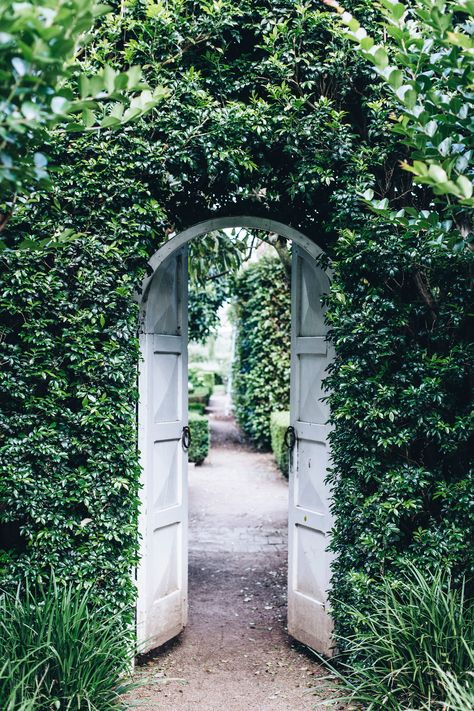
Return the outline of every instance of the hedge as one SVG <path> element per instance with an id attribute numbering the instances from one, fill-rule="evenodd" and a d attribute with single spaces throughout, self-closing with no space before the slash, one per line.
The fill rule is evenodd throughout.
<path id="1" fill-rule="evenodd" d="M 209 451 L 210 438 L 209 421 L 207 417 L 191 411 L 189 414 L 189 425 L 191 436 L 191 442 L 188 453 L 189 461 L 193 462 L 197 465 L 201 465 L 207 456 Z"/>
<path id="2" fill-rule="evenodd" d="M 290 423 L 290 411 L 276 411 L 271 413 L 270 425 L 271 439 L 271 447 L 277 463 L 285 477 L 289 477 L 289 451 L 284 440 L 287 429 Z"/>
<path id="3" fill-rule="evenodd" d="M 198 386 L 189 392 L 188 399 L 190 404 L 201 404 L 205 406 L 209 405 L 210 395 L 209 389 L 205 386 Z"/>
<path id="4" fill-rule="evenodd" d="M 189 402 L 188 405 L 189 412 L 195 412 L 199 414 L 204 415 L 206 407 L 204 403 L 196 402 Z"/>
<path id="5" fill-rule="evenodd" d="M 331 597 L 340 635 L 352 634 L 355 623 L 344 614 L 344 604 L 350 604 L 369 615 L 382 572 L 394 582 L 403 580 L 408 562 L 423 570 L 448 569 L 458 582 L 464 574 L 473 581 L 474 559 L 472 544 L 474 516 L 472 453 L 473 414 L 469 395 L 474 352 L 469 330 L 468 282 L 473 259 L 469 253 L 450 254 L 421 234 L 416 237 L 393 233 L 377 220 L 359 233 L 346 232 L 338 243 L 329 316 L 336 355 L 328 381 L 332 428 L 331 434 L 332 468 L 328 479 L 333 489 L 332 509 L 335 520 L 331 546 L 335 553 L 333 592 Z M 426 299 L 427 288 L 434 296 L 432 301 Z"/>
<path id="6" fill-rule="evenodd" d="M 387 119 L 393 108 L 374 83 L 373 70 L 347 52 L 347 40 L 332 35 L 333 21 L 321 3 L 298 4 L 291 0 L 227 0 L 219 5 L 173 2 L 161 5 L 111 0 L 117 10 L 103 22 L 85 56 L 89 62 L 109 61 L 119 66 L 144 63 L 149 84 L 167 84 L 171 94 L 160 110 L 115 135 L 104 129 L 79 138 L 54 136 L 44 149 L 54 170 L 54 190 L 24 199 L 2 235 L 10 247 L 26 239 L 45 240 L 68 227 L 80 235 L 64 247 L 0 253 L 0 461 L 1 585 L 13 589 L 23 577 L 47 579 L 51 565 L 61 579 L 92 587 L 97 598 L 113 612 L 123 611 L 125 625 L 133 622 L 136 590 L 131 573 L 137 560 L 139 472 L 136 435 L 138 311 L 134 297 L 144 275 L 148 258 L 174 233 L 216 216 L 251 215 L 276 219 L 305 233 L 333 256 L 334 284 L 329 313 L 336 356 L 329 380 L 332 425 L 335 568 L 332 600 L 337 632 L 349 633 L 343 601 L 371 609 L 374 587 L 385 572 L 396 581 L 407 558 L 425 567 L 451 566 L 457 577 L 473 568 L 468 542 L 473 520 L 467 443 L 469 395 L 468 366 L 469 254 L 443 252 L 425 226 L 417 244 L 371 220 L 358 194 L 372 186 L 379 197 L 403 197 L 411 188 L 397 166 L 406 149 L 388 134 Z M 240 386 L 240 405 L 247 430 L 260 444 L 269 444 L 269 412 L 287 406 L 288 391 L 272 386 L 284 381 L 289 345 L 286 328 L 278 326 L 271 307 L 286 297 L 269 276 L 265 289 L 242 284 L 245 300 L 253 302 L 240 333 L 240 377 L 257 399 L 255 408 Z M 347 0 L 365 26 L 375 10 L 372 1 Z M 431 196 L 420 188 L 413 201 L 429 207 Z M 258 368 L 257 353 L 264 354 L 267 340 L 266 366 Z M 287 344 L 274 359 L 276 342 Z"/>
<path id="7" fill-rule="evenodd" d="M 137 310 L 133 300 L 134 280 L 125 274 L 123 253 L 93 238 L 83 238 L 60 250 L 43 253 L 5 253 L 1 258 L 0 309 L 2 316 L 2 361 L 9 364 L 0 369 L 0 539 L 3 545 L 0 554 L 0 586 L 14 589 L 24 577 L 47 580 L 51 566 L 59 579 L 73 579 L 76 585 L 93 586 L 99 602 L 115 614 L 122 609 L 127 625 L 133 618 L 134 583 L 130 571 L 137 561 L 137 514 L 140 470 L 136 450 L 136 370 L 139 354 L 136 336 Z M 9 531 L 9 540 L 4 537 L 5 528 Z"/>
<path id="8" fill-rule="evenodd" d="M 291 302 L 290 285 L 284 267 L 278 257 L 266 253 L 262 258 L 243 269 L 237 280 L 236 295 L 237 332 L 233 370 L 233 400 L 236 419 L 243 432 L 258 448 L 270 449 L 270 418 L 273 410 L 289 407 Z"/>

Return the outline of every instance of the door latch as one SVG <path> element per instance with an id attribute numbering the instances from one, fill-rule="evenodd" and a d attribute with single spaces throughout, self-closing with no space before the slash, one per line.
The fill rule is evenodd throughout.
<path id="1" fill-rule="evenodd" d="M 189 426 L 184 426 L 182 432 L 182 444 L 184 451 L 188 451 L 192 441 L 191 432 Z"/>
<path id="2" fill-rule="evenodd" d="M 293 449 L 296 443 L 296 432 L 294 427 L 293 426 L 289 426 L 285 432 L 284 438 L 284 442 L 286 446 L 289 450 Z"/>

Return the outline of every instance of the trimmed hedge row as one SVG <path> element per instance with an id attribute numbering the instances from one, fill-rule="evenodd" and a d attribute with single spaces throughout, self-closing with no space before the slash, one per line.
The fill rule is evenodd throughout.
<path id="1" fill-rule="evenodd" d="M 450 254 L 422 234 L 417 237 L 394 233 L 374 219 L 359 235 L 347 231 L 338 242 L 329 317 L 336 353 L 328 381 L 332 428 L 330 436 L 333 462 L 329 480 L 333 490 L 332 508 L 335 519 L 332 545 L 335 555 L 332 603 L 340 634 L 346 636 L 354 632 L 354 619 L 345 614 L 344 603 L 370 615 L 382 573 L 394 582 L 403 580 L 408 562 L 423 570 L 449 569 L 458 581 L 463 574 L 472 582 L 474 573 L 473 529 L 474 517 L 472 454 L 473 413 L 470 394 L 474 351 L 470 334 L 468 285 L 474 257 L 468 252 Z"/>
<path id="2" fill-rule="evenodd" d="M 210 437 L 209 422 L 208 418 L 196 412 L 191 411 L 189 414 L 189 425 L 191 436 L 191 442 L 188 453 L 189 461 L 197 465 L 201 465 L 207 456 L 209 452 Z"/>
<path id="3" fill-rule="evenodd" d="M 271 440 L 271 447 L 277 463 L 285 477 L 289 477 L 289 451 L 284 440 L 287 429 L 290 423 L 290 411 L 276 411 L 271 414 L 270 424 Z"/>
<path id="4" fill-rule="evenodd" d="M 237 280 L 236 293 L 237 334 L 235 356 L 233 367 L 233 399 L 236 419 L 243 432 L 258 448 L 270 449 L 270 418 L 273 410 L 289 407 L 291 302 L 290 288 L 284 267 L 276 256 L 265 254 L 262 258 L 243 269 Z"/>

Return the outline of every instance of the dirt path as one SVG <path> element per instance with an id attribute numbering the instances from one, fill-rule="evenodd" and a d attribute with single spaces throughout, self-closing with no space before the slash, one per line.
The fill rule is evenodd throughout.
<path id="1" fill-rule="evenodd" d="M 190 467 L 189 625 L 181 635 L 146 660 L 137 671 L 137 676 L 150 682 L 133 695 L 138 708 L 148 711 L 159 708 L 168 711 L 302 711 L 318 708 L 317 699 L 306 691 L 318 684 L 318 677 L 324 673 L 311 656 L 289 639 L 286 630 L 287 506 L 288 486 L 275 467 L 271 455 L 256 453 L 241 443 L 239 433 L 231 419 L 220 414 L 220 398 L 214 398 L 211 404 L 211 421 L 213 444 L 209 458 L 202 467 Z"/>

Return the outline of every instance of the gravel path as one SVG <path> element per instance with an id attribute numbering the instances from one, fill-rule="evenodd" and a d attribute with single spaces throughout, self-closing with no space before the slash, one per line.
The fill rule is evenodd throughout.
<path id="1" fill-rule="evenodd" d="M 308 689 L 318 685 L 324 672 L 311 655 L 288 638 L 286 630 L 287 508 L 288 485 L 274 465 L 271 455 L 255 452 L 243 444 L 233 419 L 223 416 L 220 409 L 222 400 L 215 397 L 211 402 L 211 424 L 213 440 L 210 456 L 201 467 L 190 467 L 189 625 L 179 637 L 145 658 L 137 669 L 137 677 L 148 682 L 133 694 L 133 705 L 144 711 L 159 709 L 166 711 L 300 711 L 322 708 L 315 696 L 307 693 Z"/>

